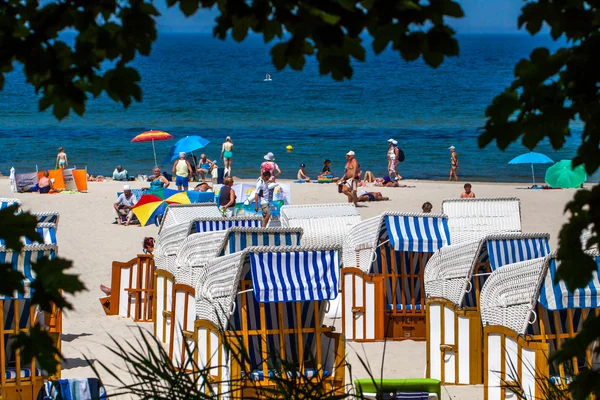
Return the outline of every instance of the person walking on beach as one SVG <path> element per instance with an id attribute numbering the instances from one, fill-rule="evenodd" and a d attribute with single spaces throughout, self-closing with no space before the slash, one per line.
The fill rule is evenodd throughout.
<path id="1" fill-rule="evenodd" d="M 395 139 L 390 139 L 388 153 L 387 151 L 388 163 L 388 173 L 392 179 L 399 180 L 403 178 L 398 174 L 397 169 L 399 161 L 399 152 L 398 143 Z"/>
<path id="2" fill-rule="evenodd" d="M 64 150 L 64 147 L 59 147 L 58 152 L 56 160 L 56 169 L 62 169 L 64 170 L 67 166 L 68 168 L 68 160 L 67 155 Z"/>
<path id="3" fill-rule="evenodd" d="M 176 160 L 173 166 L 172 171 L 176 176 L 176 185 L 179 190 L 187 190 L 189 185 L 193 170 L 190 164 L 186 159 L 186 152 L 180 152 L 179 155 L 180 156 L 178 160 Z"/>
<path id="4" fill-rule="evenodd" d="M 257 182 L 255 190 L 255 211 L 258 212 L 259 208 L 259 201 L 262 213 L 263 219 L 262 224 L 262 228 L 267 227 L 271 214 L 270 215 L 269 203 L 271 199 L 271 193 L 269 189 L 269 182 L 272 174 L 268 171 L 263 171 L 260 178 Z"/>
<path id="5" fill-rule="evenodd" d="M 275 182 L 276 178 L 282 173 L 275 161 L 274 153 L 270 152 L 264 156 L 264 161 L 261 165 L 261 177 L 263 172 L 268 171 L 270 172 L 270 182 Z"/>
<path id="6" fill-rule="evenodd" d="M 133 194 L 129 185 L 125 185 L 123 188 L 123 193 L 120 194 L 117 200 L 113 205 L 117 215 L 117 224 L 122 225 L 121 218 L 123 216 L 127 216 L 125 226 L 129 225 L 133 217 L 132 209 L 137 204 L 137 197 Z"/>
<path id="7" fill-rule="evenodd" d="M 453 176 L 454 176 L 455 180 L 458 181 L 457 171 L 458 165 L 458 158 L 455 150 L 455 146 L 451 146 L 448 148 L 451 153 L 451 168 L 449 176 L 449 181 L 451 181 Z"/>
<path id="8" fill-rule="evenodd" d="M 358 183 L 360 180 L 360 174 L 358 161 L 355 157 L 355 151 L 349 151 L 346 155 L 346 163 L 344 177 L 340 183 L 341 191 L 344 194 L 348 197 L 348 202 L 353 203 L 356 207 L 358 199 L 357 196 L 357 191 Z"/>
<path id="9" fill-rule="evenodd" d="M 221 159 L 224 161 L 224 176 L 231 176 L 231 169 L 233 152 L 234 146 L 229 136 L 227 136 L 225 141 L 222 145 Z"/>
<path id="10" fill-rule="evenodd" d="M 229 217 L 235 216 L 235 212 L 236 196 L 235 192 L 232 186 L 234 182 L 231 177 L 224 178 L 224 186 L 221 188 L 219 201 L 221 210 L 224 216 Z"/>
<path id="11" fill-rule="evenodd" d="M 475 196 L 474 192 L 471 191 L 472 186 L 470 183 L 466 183 L 464 186 L 464 190 L 465 190 L 460 196 L 460 198 L 475 198 Z"/>

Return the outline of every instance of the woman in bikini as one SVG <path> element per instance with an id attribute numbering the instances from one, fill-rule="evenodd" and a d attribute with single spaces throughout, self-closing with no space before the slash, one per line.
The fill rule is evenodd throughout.
<path id="1" fill-rule="evenodd" d="M 228 135 L 225 142 L 222 145 L 222 149 L 221 158 L 224 162 L 224 176 L 231 176 L 231 170 L 233 151 L 234 147 L 230 137 Z"/>
<path id="2" fill-rule="evenodd" d="M 58 152 L 56 160 L 56 168 L 65 169 L 68 165 L 68 160 L 67 155 L 64 151 L 64 147 L 59 147 Z"/>
<path id="3" fill-rule="evenodd" d="M 449 176 L 449 181 L 451 181 L 453 176 L 454 176 L 455 180 L 458 181 L 457 171 L 458 165 L 458 160 L 457 155 L 455 150 L 455 146 L 450 146 L 449 149 L 451 153 L 451 168 Z"/>

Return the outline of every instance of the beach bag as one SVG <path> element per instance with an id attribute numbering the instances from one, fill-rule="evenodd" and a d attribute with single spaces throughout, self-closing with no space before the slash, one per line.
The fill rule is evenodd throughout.
<path id="1" fill-rule="evenodd" d="M 402 162 L 405 161 L 405 155 L 402 149 L 400 148 L 398 148 L 398 154 L 397 158 L 398 162 Z"/>

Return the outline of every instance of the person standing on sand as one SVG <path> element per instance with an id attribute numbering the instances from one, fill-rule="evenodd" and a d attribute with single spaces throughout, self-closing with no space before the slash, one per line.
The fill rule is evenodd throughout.
<path id="1" fill-rule="evenodd" d="M 227 136 L 225 141 L 222 145 L 221 159 L 224 161 L 224 177 L 231 176 L 231 169 L 233 152 L 234 146 L 229 136 Z"/>
<path id="2" fill-rule="evenodd" d="M 259 208 L 259 200 L 263 218 L 262 224 L 262 228 L 267 227 L 271 215 L 270 212 L 269 203 L 271 199 L 271 193 L 268 182 L 269 182 L 272 174 L 268 171 L 263 171 L 261 176 L 257 182 L 255 190 L 256 195 L 254 199 L 255 203 L 255 211 L 258 212 Z"/>
<path id="3" fill-rule="evenodd" d="M 451 153 L 451 168 L 449 176 L 449 181 L 451 181 L 453 176 L 454 176 L 455 180 L 458 181 L 457 171 L 458 165 L 458 158 L 455 150 L 455 146 L 451 146 L 448 148 Z"/>
<path id="4" fill-rule="evenodd" d="M 352 203 L 356 206 L 358 201 L 357 192 L 358 183 L 360 180 L 359 164 L 355 157 L 355 151 L 349 151 L 346 155 L 346 163 L 344 176 L 342 180 L 339 184 L 341 188 L 341 193 L 345 194 L 348 198 L 348 202 Z"/>
<path id="5" fill-rule="evenodd" d="M 388 169 L 389 176 L 396 180 L 400 180 L 403 178 L 398 174 L 397 169 L 399 162 L 399 152 L 398 143 L 396 140 L 392 140 L 390 148 L 388 151 L 388 164 L 389 168 Z"/>
<path id="6" fill-rule="evenodd" d="M 64 170 L 67 166 L 68 168 L 68 160 L 67 155 L 64 150 L 64 147 L 59 147 L 58 152 L 56 160 L 56 169 L 62 169 Z"/>
<path id="7" fill-rule="evenodd" d="M 282 173 L 275 161 L 274 153 L 270 152 L 264 156 L 264 161 L 261 165 L 261 174 L 266 171 L 270 172 L 270 182 L 275 182 L 276 178 Z"/>
<path id="8" fill-rule="evenodd" d="M 186 159 L 186 152 L 180 152 L 179 155 L 180 156 L 178 160 L 176 160 L 173 166 L 172 171 L 176 176 L 176 185 L 179 190 L 188 190 L 189 182 L 192 176 L 193 170 L 190 164 Z"/>

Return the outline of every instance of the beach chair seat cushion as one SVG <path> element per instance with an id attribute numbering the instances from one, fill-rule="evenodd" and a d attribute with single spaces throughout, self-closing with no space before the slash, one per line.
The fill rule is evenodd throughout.
<path id="1" fill-rule="evenodd" d="M 421 304 L 416 304 L 413 308 L 412 304 L 403 305 L 405 304 L 396 304 L 395 306 L 397 311 L 406 310 L 415 310 L 419 311 L 423 309 Z M 387 304 L 386 309 L 389 310 L 393 310 L 394 306 L 393 304 Z"/>
<path id="2" fill-rule="evenodd" d="M 5 374 L 5 380 L 13 380 L 17 378 L 17 367 L 6 367 Z M 30 367 L 20 367 L 20 378 L 28 378 L 32 377 L 32 371 Z M 35 376 L 47 376 L 47 374 L 43 371 L 41 369 L 35 368 Z"/>
<path id="3" fill-rule="evenodd" d="M 249 376 L 252 381 L 264 381 L 264 372 L 261 370 L 255 370 L 250 373 Z M 309 379 L 317 376 L 319 371 L 315 369 L 311 369 L 305 368 L 303 376 Z M 268 370 L 268 378 L 274 378 L 280 375 L 280 371 L 276 370 Z M 330 375 L 329 371 L 325 370 L 322 370 L 324 378 Z M 288 378 L 293 378 L 294 372 L 292 371 L 287 371 Z M 300 371 L 296 371 L 296 377 L 299 377 Z"/>

